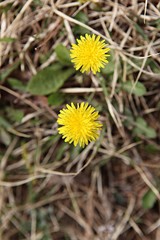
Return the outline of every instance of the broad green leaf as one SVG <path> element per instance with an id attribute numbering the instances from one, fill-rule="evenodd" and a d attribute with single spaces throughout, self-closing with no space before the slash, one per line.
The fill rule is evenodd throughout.
<path id="1" fill-rule="evenodd" d="M 75 25 L 75 27 L 73 29 L 74 34 L 77 35 L 81 35 L 90 34 L 90 31 L 87 29 L 79 25 Z"/>
<path id="2" fill-rule="evenodd" d="M 31 94 L 38 95 L 46 95 L 55 92 L 61 87 L 62 87 L 64 83 L 75 71 L 73 68 L 65 69 L 60 68 L 55 65 L 56 66 L 51 66 L 44 69 L 40 71 L 34 76 L 33 76 L 28 85 L 27 91 L 28 90 Z"/>
<path id="3" fill-rule="evenodd" d="M 143 83 L 139 82 L 137 82 L 137 83 L 134 87 L 134 83 L 130 82 L 132 81 L 128 81 L 123 83 L 122 82 L 122 86 L 121 84 L 123 90 L 129 93 L 135 94 L 137 96 L 142 96 L 146 94 L 146 92 L 147 92 L 145 87 Z"/>
<path id="4" fill-rule="evenodd" d="M 76 34 L 79 35 L 85 35 L 87 32 L 89 35 L 90 31 L 89 30 L 79 25 L 75 25 L 73 28 L 73 31 L 76 36 Z M 84 12 L 80 11 L 79 14 L 78 12 L 74 18 L 80 22 L 85 23 L 83 24 L 87 24 L 89 20 L 88 17 Z"/>
<path id="5" fill-rule="evenodd" d="M 59 59 L 59 61 L 65 65 L 72 65 L 69 51 L 64 45 L 60 44 L 58 44 L 55 49 L 56 54 L 58 59 Z"/>
<path id="6" fill-rule="evenodd" d="M 83 23 L 87 23 L 89 20 L 88 16 L 82 11 L 81 11 L 77 13 L 74 18 L 79 21 Z"/>
<path id="7" fill-rule="evenodd" d="M 149 189 L 144 195 L 142 199 L 142 205 L 144 209 L 151 209 L 154 205 L 156 201 L 156 196 L 153 192 L 153 191 Z"/>
<path id="8" fill-rule="evenodd" d="M 143 129 L 147 127 L 147 123 L 143 118 L 139 117 L 137 117 L 136 122 L 136 126 L 143 130 L 145 130 Z"/>
<path id="9" fill-rule="evenodd" d="M 152 128 L 148 126 L 147 122 L 142 118 L 140 117 L 138 117 L 135 122 L 135 124 L 134 122 L 135 128 L 134 127 L 133 132 L 136 136 L 143 135 L 147 137 L 148 138 L 155 138 L 157 135 L 155 129 Z"/>
<path id="10" fill-rule="evenodd" d="M 13 89 L 18 90 L 25 92 L 26 91 L 26 87 L 20 80 L 13 78 L 8 78 L 7 81 Z"/>
<path id="11" fill-rule="evenodd" d="M 151 128 L 152 127 L 147 127 L 145 131 L 145 136 L 148 138 L 156 138 L 157 137 L 157 133 L 156 133 L 155 129 Z"/>
<path id="12" fill-rule="evenodd" d="M 63 103 L 65 99 L 64 98 L 64 94 L 63 94 L 59 92 L 55 92 L 57 93 L 53 93 L 48 97 L 48 101 L 49 105 L 59 106 L 59 105 L 63 104 Z"/>

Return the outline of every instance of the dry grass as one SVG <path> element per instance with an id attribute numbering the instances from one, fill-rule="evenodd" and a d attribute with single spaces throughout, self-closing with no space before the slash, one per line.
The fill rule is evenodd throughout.
<path id="1" fill-rule="evenodd" d="M 1 68 L 0 81 L 1 98 L 0 103 L 0 216 L 0 240 L 52 240 L 121 240 L 125 239 L 132 240 L 160 240 L 160 234 L 160 104 L 160 10 L 160 1 L 95 0 L 81 4 L 77 1 L 56 0 L 6 0 L 0 2 L 0 64 Z M 17 90 L 9 83 L 9 78 L 19 79 L 25 86 L 37 72 L 56 62 L 57 58 L 55 51 L 57 44 L 61 43 L 69 49 L 77 36 L 74 30 L 76 25 L 99 35 L 108 42 L 112 57 L 111 71 L 100 75 L 83 75 L 77 72 L 64 85 L 59 92 L 64 94 L 64 103 L 58 105 L 48 106 L 47 96 L 34 96 L 25 91 Z M 57 132 L 56 118 L 60 108 L 65 104 L 71 101 L 83 101 L 90 101 L 100 112 L 101 120 L 104 126 L 99 141 L 90 144 L 84 149 L 76 148 L 63 142 Z M 135 134 L 136 120 L 140 116 L 149 125 L 144 128 L 151 127 L 156 133 L 156 137 L 150 138 L 144 134 Z M 142 201 L 144 195 L 150 189 L 155 195 L 155 201 L 154 206 L 147 209 L 143 208 Z M 142 82 L 148 91 L 142 96 L 137 96 L 134 92 L 137 82 Z M 23 112 L 21 122 L 12 118 L 11 109 Z M 82 12 L 88 17 L 88 21 L 84 23 L 74 18 L 78 12 Z M 133 84 L 129 92 L 120 87 L 129 80 Z"/>

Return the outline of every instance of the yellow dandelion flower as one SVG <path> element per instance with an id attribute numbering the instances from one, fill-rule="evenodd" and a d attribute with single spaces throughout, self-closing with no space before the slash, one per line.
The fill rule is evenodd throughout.
<path id="1" fill-rule="evenodd" d="M 70 51 L 71 60 L 74 64 L 77 71 L 79 68 L 81 72 L 84 73 L 85 71 L 88 72 L 91 70 L 95 75 L 97 73 L 95 72 L 100 72 L 100 68 L 103 68 L 105 63 L 108 63 L 107 57 L 109 56 L 107 53 L 110 49 L 106 47 L 105 40 L 100 41 L 100 36 L 97 36 L 97 37 L 93 34 L 92 36 L 88 34 L 86 34 L 85 37 L 81 36 L 80 39 L 77 39 L 77 43 L 79 44 L 72 44 L 72 48 Z"/>
<path id="2" fill-rule="evenodd" d="M 98 119 L 99 115 L 97 111 L 95 111 L 95 108 L 91 106 L 87 103 L 81 102 L 83 103 L 77 104 L 77 108 L 72 102 L 70 106 L 67 104 L 65 109 L 60 110 L 60 112 L 58 116 L 58 121 L 57 119 L 58 124 L 62 125 L 64 126 L 59 127 L 58 130 L 59 134 L 62 134 L 62 138 L 64 138 L 66 143 L 67 142 L 72 143 L 73 141 L 74 146 L 80 145 L 80 147 L 84 147 L 86 145 L 90 142 L 97 139 L 99 135 L 97 131 L 101 129 L 102 125 L 97 119 Z"/>

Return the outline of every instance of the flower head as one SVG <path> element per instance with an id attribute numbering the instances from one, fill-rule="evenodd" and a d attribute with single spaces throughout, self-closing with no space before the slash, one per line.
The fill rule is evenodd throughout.
<path id="1" fill-rule="evenodd" d="M 77 108 L 72 102 L 71 105 L 66 104 L 66 109 L 64 109 L 60 110 L 60 114 L 58 116 L 58 121 L 57 119 L 58 124 L 62 125 L 64 126 L 59 127 L 58 130 L 60 134 L 62 134 L 65 141 L 66 142 L 72 143 L 73 141 L 74 146 L 80 145 L 80 147 L 83 147 L 93 140 L 96 140 L 98 137 L 98 130 L 101 129 L 102 125 L 97 119 L 98 119 L 99 115 L 97 111 L 96 112 L 94 107 L 90 106 L 86 103 L 82 102 L 83 103 L 77 104 Z"/>
<path id="2" fill-rule="evenodd" d="M 81 36 L 80 39 L 77 39 L 78 44 L 72 44 L 72 48 L 70 51 L 71 61 L 74 63 L 76 70 L 80 69 L 82 73 L 86 71 L 87 72 L 91 71 L 90 70 L 95 74 L 97 73 L 95 72 L 100 72 L 100 68 L 103 68 L 105 63 L 107 63 L 108 62 L 107 57 L 109 56 L 107 53 L 110 49 L 106 47 L 105 41 L 104 40 L 100 41 L 100 36 L 97 36 L 97 37 L 93 34 L 92 36 L 88 34 L 86 34 L 85 37 Z"/>

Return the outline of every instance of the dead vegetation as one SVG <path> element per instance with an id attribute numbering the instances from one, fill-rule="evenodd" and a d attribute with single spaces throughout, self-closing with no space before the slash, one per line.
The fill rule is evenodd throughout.
<path id="1" fill-rule="evenodd" d="M 0 228 L 0 239 L 7 240 L 62 240 L 124 240 L 160 240 L 160 235 L 160 142 L 160 7 L 159 1 L 124 1 L 118 0 L 114 1 L 94 0 L 83 3 L 76 1 L 56 0 L 6 0 L 0 2 L 0 91 L 1 96 L 0 105 Z M 26 90 L 30 79 L 40 71 L 58 62 L 56 46 L 61 43 L 68 49 L 78 36 L 86 32 L 94 33 L 101 36 L 109 45 L 111 52 L 110 62 L 102 72 L 94 77 L 92 74 L 86 75 L 76 72 L 65 82 L 54 99 L 47 95 L 37 96 Z M 64 143 L 57 133 L 56 116 L 63 105 L 71 102 L 90 101 L 100 112 L 103 128 L 99 140 L 95 143 L 90 143 L 85 149 L 75 148 L 71 145 Z"/>

